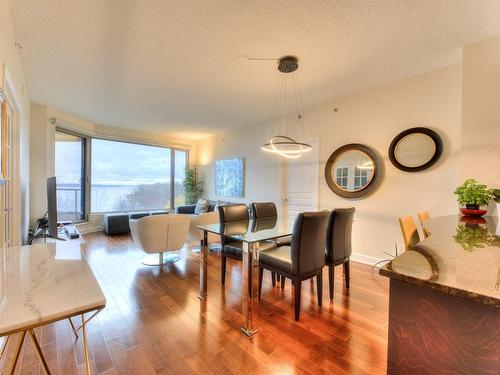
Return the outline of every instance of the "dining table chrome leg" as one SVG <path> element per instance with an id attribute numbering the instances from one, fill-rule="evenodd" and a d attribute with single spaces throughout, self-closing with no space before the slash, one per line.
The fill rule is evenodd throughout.
<path id="1" fill-rule="evenodd" d="M 251 243 L 243 242 L 242 247 L 243 251 L 242 258 L 242 304 L 243 326 L 241 329 L 247 336 L 251 336 L 258 332 L 253 320 L 254 316 L 255 293 L 258 288 L 256 287 L 257 281 L 257 273 L 254 269 L 256 261 L 258 261 L 258 251 L 256 243 Z"/>
<path id="2" fill-rule="evenodd" d="M 200 287 L 199 296 L 198 296 L 200 300 L 205 300 L 207 296 L 207 271 L 208 249 L 208 232 L 204 230 L 203 235 L 203 240 L 201 240 L 200 263 Z"/>

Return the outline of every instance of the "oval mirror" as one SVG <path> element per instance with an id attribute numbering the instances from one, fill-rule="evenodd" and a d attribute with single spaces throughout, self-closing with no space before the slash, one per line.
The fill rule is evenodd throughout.
<path id="1" fill-rule="evenodd" d="M 397 135 L 393 140 L 389 148 L 389 157 L 394 166 L 403 171 L 412 172 L 420 171 L 428 168 L 438 161 L 442 153 L 442 141 L 438 134 L 432 130 L 427 128 L 418 127 L 409 129 Z"/>
<path id="2" fill-rule="evenodd" d="M 325 169 L 325 177 L 328 185 L 332 191 L 341 196 L 349 198 L 358 197 L 367 193 L 374 184 L 375 180 L 377 179 L 379 166 L 376 155 L 371 149 L 366 146 L 358 144 L 350 144 L 341 147 L 334 152 L 328 160 Z"/>

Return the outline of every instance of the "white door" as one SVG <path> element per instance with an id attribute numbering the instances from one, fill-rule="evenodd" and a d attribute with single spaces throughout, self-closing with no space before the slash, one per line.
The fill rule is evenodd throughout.
<path id="1" fill-rule="evenodd" d="M 299 159 L 287 159 L 285 184 L 286 184 L 284 191 L 285 195 L 285 211 L 292 221 L 298 213 L 308 211 L 314 211 L 318 210 L 318 195 L 319 173 L 319 140 L 315 139 L 311 141 L 312 151 L 303 154 Z"/>

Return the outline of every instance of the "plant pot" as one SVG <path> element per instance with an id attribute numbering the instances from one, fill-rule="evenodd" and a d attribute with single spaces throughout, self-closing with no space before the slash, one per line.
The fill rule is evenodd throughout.
<path id="1" fill-rule="evenodd" d="M 479 206 L 475 204 L 466 204 L 466 208 L 469 210 L 479 210 Z"/>
<path id="2" fill-rule="evenodd" d="M 461 208 L 460 211 L 463 215 L 470 217 L 480 217 L 486 214 L 487 212 L 487 210 L 474 209 L 465 208 Z"/>

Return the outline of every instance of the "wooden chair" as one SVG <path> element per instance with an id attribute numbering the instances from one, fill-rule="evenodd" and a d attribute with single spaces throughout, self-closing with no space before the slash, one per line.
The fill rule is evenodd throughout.
<path id="1" fill-rule="evenodd" d="M 425 239 L 426 238 L 429 236 L 429 232 L 425 229 L 424 224 L 424 222 L 430 218 L 428 211 L 424 211 L 419 213 L 418 214 L 418 218 L 424 234 Z"/>
<path id="2" fill-rule="evenodd" d="M 403 238 L 405 250 L 408 250 L 419 242 L 420 242 L 420 236 L 419 236 L 415 222 L 412 216 L 408 215 L 399 219 L 400 226 Z"/>

